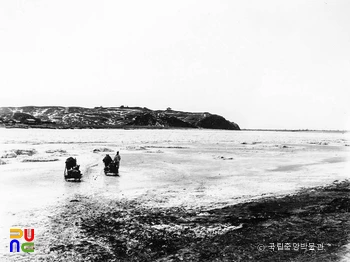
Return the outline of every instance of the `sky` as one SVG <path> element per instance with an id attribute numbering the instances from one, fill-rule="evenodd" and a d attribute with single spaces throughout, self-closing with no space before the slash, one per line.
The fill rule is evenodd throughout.
<path id="1" fill-rule="evenodd" d="M 272 0 L 257 1 L 212 0 L 140 1 L 66 0 L 53 1 L 41 0 L 2 0 L 0 4 L 0 106 L 80 106 L 85 107 L 106 106 L 139 106 L 154 109 L 165 109 L 169 107 L 175 110 L 219 114 L 243 128 L 286 129 L 317 129 L 350 130 L 350 0 L 318 1 L 292 0 L 288 1 Z"/>

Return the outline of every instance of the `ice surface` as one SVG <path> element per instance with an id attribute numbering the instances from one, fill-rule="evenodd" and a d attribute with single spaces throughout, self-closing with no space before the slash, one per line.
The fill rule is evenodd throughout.
<path id="1" fill-rule="evenodd" d="M 78 196 L 114 199 L 136 199 L 146 205 L 159 206 L 213 207 L 236 203 L 267 195 L 289 193 L 301 188 L 320 185 L 349 178 L 349 134 L 336 132 L 280 132 L 201 130 L 88 130 L 0 129 L 0 156 L 10 152 L 33 152 L 33 154 L 19 154 L 14 158 L 1 159 L 7 163 L 0 166 L 0 237 L 7 237 L 9 228 L 16 225 L 25 226 L 27 219 L 33 214 L 41 214 L 36 218 L 44 220 L 51 213 L 45 208 L 74 199 Z M 82 183 L 66 182 L 63 177 L 65 159 L 71 156 L 76 157 L 83 175 Z M 119 177 L 104 176 L 102 158 L 108 153 L 112 155 L 119 150 L 122 158 Z M 97 150 L 103 148 L 112 151 Z"/>

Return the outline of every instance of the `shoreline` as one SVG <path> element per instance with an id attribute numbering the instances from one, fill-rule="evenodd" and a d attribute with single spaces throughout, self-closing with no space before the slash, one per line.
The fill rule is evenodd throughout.
<path id="1" fill-rule="evenodd" d="M 211 209 L 188 209 L 181 207 L 162 208 L 158 207 L 148 207 L 137 201 L 111 201 L 76 195 L 61 206 L 50 216 L 50 226 L 44 234 L 38 236 L 38 254 L 46 259 L 58 258 L 62 261 L 254 261 L 337 261 L 346 255 L 345 245 L 349 243 L 350 222 L 350 180 L 340 182 L 336 181 L 328 185 L 303 189 L 296 193 L 280 197 L 263 197 L 253 201 Z M 16 257 L 9 255 L 9 260 Z"/>
<path id="2" fill-rule="evenodd" d="M 126 126 L 117 126 L 119 125 L 111 126 L 77 126 L 55 125 L 28 125 L 24 124 L 14 125 L 1 125 L 0 123 L 0 128 L 13 129 L 56 129 L 60 130 L 73 129 L 122 129 L 126 130 L 141 129 L 152 129 L 159 130 L 157 129 L 178 130 L 213 130 L 236 131 L 250 131 L 255 132 L 253 131 L 274 132 L 286 132 L 321 133 L 350 133 L 350 130 L 322 130 L 300 129 L 242 129 L 238 130 L 224 129 L 209 128 L 191 127 L 169 127 L 163 126 L 165 127 L 159 126 L 138 126 L 134 125 Z"/>

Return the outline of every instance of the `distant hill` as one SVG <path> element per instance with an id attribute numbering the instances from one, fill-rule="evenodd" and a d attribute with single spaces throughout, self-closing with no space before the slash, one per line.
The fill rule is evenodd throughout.
<path id="1" fill-rule="evenodd" d="M 169 109 L 165 110 L 151 110 L 147 108 L 135 107 L 97 107 L 93 108 L 73 107 L 47 106 L 42 107 L 34 106 L 27 106 L 25 107 L 0 107 L 0 122 L 7 127 L 21 127 L 44 128 L 135 128 L 139 127 L 158 128 L 204 128 L 215 129 L 240 130 L 239 126 L 235 123 L 227 120 L 224 117 L 206 112 L 202 113 L 196 113 L 177 111 Z"/>

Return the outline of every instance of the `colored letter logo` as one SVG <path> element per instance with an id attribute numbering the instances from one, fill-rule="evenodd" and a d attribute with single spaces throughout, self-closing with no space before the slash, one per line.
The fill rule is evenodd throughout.
<path id="1" fill-rule="evenodd" d="M 34 242 L 32 242 L 34 239 L 34 229 L 29 229 L 31 230 L 25 229 L 24 232 L 24 239 L 28 242 L 23 242 L 21 246 L 20 243 L 18 239 L 21 239 L 23 236 L 23 232 L 21 229 L 17 228 L 10 228 L 10 238 L 13 239 L 10 243 L 10 252 L 20 252 L 20 247 L 23 252 L 34 252 Z"/>

